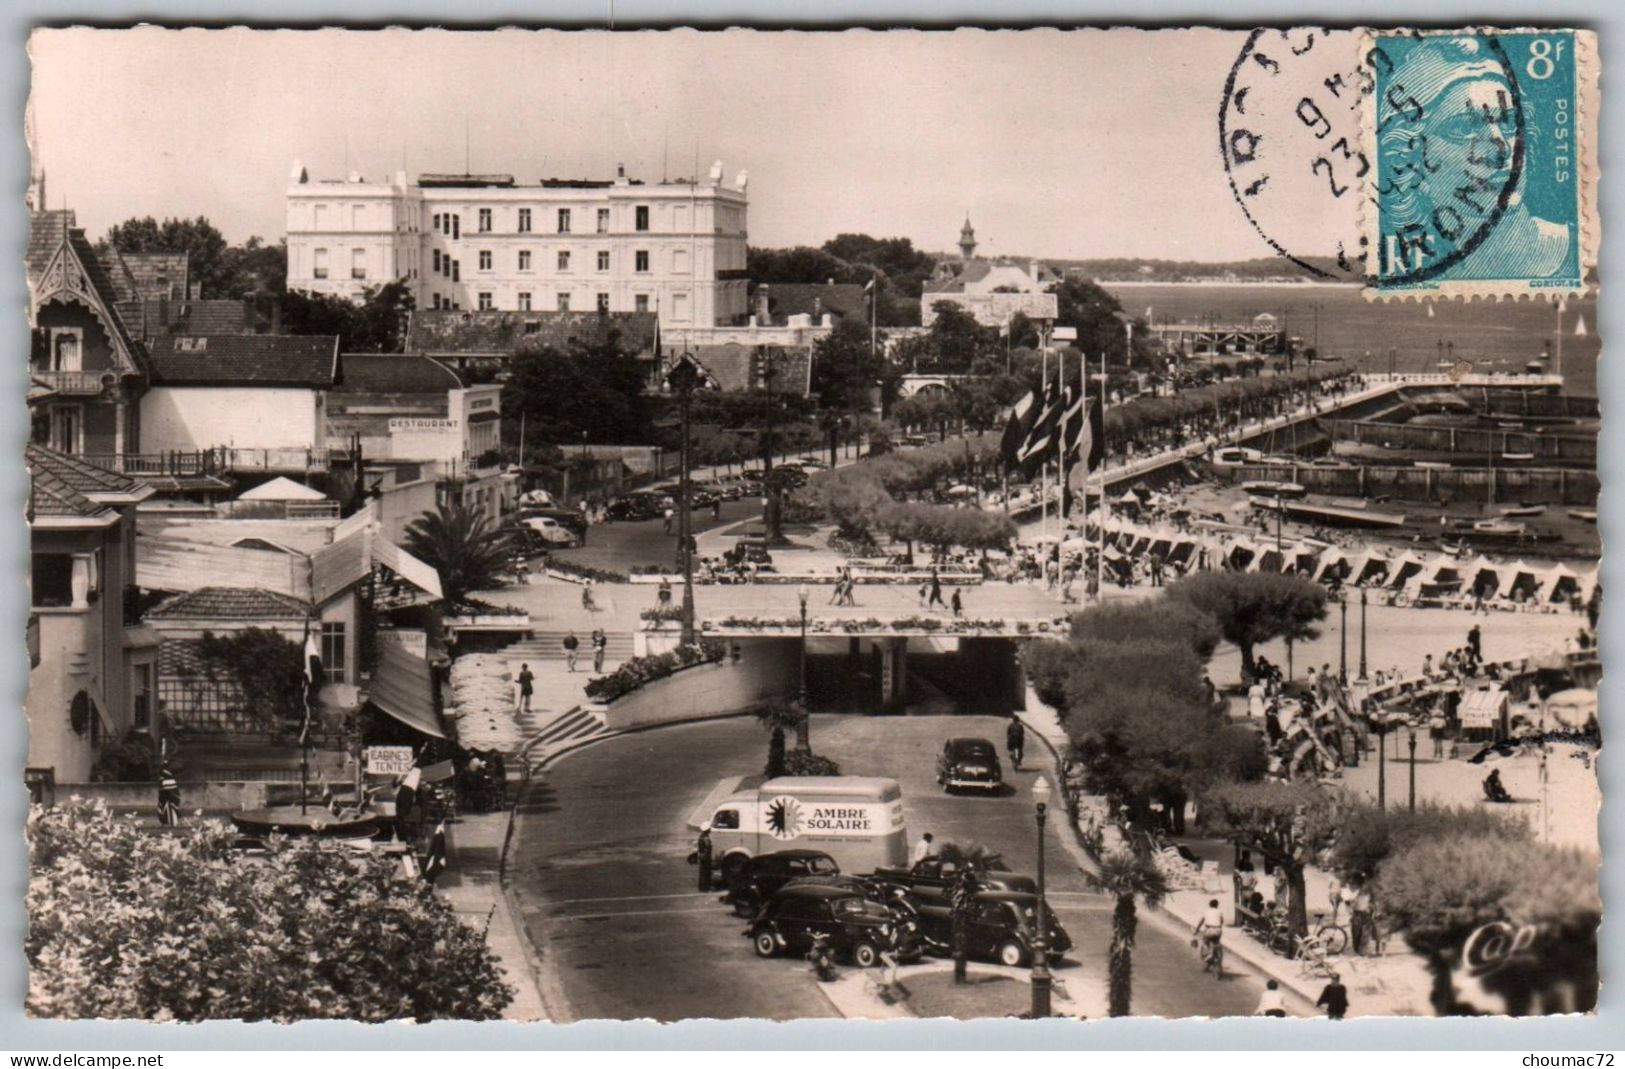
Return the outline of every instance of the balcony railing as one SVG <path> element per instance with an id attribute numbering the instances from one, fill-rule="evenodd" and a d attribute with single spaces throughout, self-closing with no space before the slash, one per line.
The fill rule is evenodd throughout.
<path id="1" fill-rule="evenodd" d="M 59 394 L 94 396 L 115 385 L 119 379 L 117 373 L 112 371 L 64 371 L 31 369 L 30 376 L 33 381 L 48 387 Z"/>

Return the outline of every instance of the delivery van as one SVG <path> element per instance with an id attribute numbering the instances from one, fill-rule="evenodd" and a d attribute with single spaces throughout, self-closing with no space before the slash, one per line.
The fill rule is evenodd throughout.
<path id="1" fill-rule="evenodd" d="M 708 817 L 713 848 L 725 883 L 749 857 L 793 849 L 817 850 L 832 856 L 843 873 L 868 873 L 876 869 L 906 864 L 908 848 L 901 789 L 896 779 L 836 775 L 832 777 L 781 777 L 735 791 L 717 802 Z"/>

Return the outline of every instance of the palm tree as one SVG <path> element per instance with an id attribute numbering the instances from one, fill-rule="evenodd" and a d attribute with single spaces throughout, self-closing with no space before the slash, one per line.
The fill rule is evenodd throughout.
<path id="1" fill-rule="evenodd" d="M 450 605 L 462 605 L 471 592 L 498 587 L 511 568 L 509 536 L 491 525 L 483 514 L 472 511 L 458 501 L 440 504 L 435 511 L 424 513 L 406 528 L 403 548 L 436 569 L 440 579 L 443 599 Z"/>
<path id="2" fill-rule="evenodd" d="M 765 774 L 770 778 L 785 775 L 785 733 L 787 728 L 800 728 L 802 714 L 797 705 L 788 701 L 778 700 L 768 702 L 757 708 L 756 715 L 759 723 L 770 732 L 769 754 Z"/>
<path id="3" fill-rule="evenodd" d="M 1143 898 L 1148 906 L 1155 907 L 1170 892 L 1166 880 L 1148 856 L 1128 850 L 1119 850 L 1104 856 L 1099 863 L 1099 872 L 1087 874 L 1092 885 L 1115 898 L 1108 962 L 1108 984 L 1109 1014 L 1114 1017 L 1129 1016 L 1132 990 L 1132 955 L 1137 927 L 1136 898 Z"/>
<path id="4" fill-rule="evenodd" d="M 953 842 L 944 842 L 937 853 L 944 865 L 952 864 L 957 874 L 949 892 L 952 952 L 955 982 L 962 983 L 966 981 L 969 925 L 975 910 L 975 897 L 982 888 L 982 876 L 987 872 L 998 855 L 992 853 L 980 844 L 961 845 Z"/>

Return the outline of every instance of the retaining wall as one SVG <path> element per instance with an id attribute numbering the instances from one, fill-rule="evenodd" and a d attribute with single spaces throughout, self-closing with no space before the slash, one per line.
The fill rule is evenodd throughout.
<path id="1" fill-rule="evenodd" d="M 1289 481 L 1302 485 L 1311 493 L 1347 497 L 1375 498 L 1382 497 L 1420 501 L 1437 501 L 1442 494 L 1451 500 L 1487 500 L 1492 476 L 1496 502 L 1517 502 L 1594 505 L 1601 485 L 1595 471 L 1538 468 L 1454 468 L 1445 470 L 1384 466 L 1367 466 L 1344 468 L 1254 464 L 1215 469 L 1218 476 L 1234 483 L 1257 480 Z"/>
<path id="2" fill-rule="evenodd" d="M 1462 453 L 1472 457 L 1485 458 L 1493 453 L 1497 461 L 1504 452 L 1528 452 L 1541 459 L 1594 464 L 1597 458 L 1597 442 L 1594 436 L 1567 434 L 1542 434 L 1487 428 L 1403 424 L 1358 420 L 1325 420 L 1322 425 L 1334 440 L 1421 451 Z"/>
<path id="3" fill-rule="evenodd" d="M 741 656 L 737 663 L 728 658 L 714 664 L 697 665 L 650 683 L 610 704 L 604 710 L 606 727 L 613 732 L 746 712 L 767 700 L 794 694 L 799 682 L 799 638 L 786 639 L 763 639 L 740 643 Z"/>

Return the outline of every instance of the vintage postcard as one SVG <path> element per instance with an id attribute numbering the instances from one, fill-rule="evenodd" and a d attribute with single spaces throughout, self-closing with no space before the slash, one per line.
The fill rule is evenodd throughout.
<path id="1" fill-rule="evenodd" d="M 694 32 L 48 28 L 30 38 L 28 285 L 28 1013 L 50 1019 L 297 1021 L 1348 1017 L 1592 1014 L 1600 991 L 1597 106 L 1601 51 L 1584 28 L 1513 27 Z"/>

